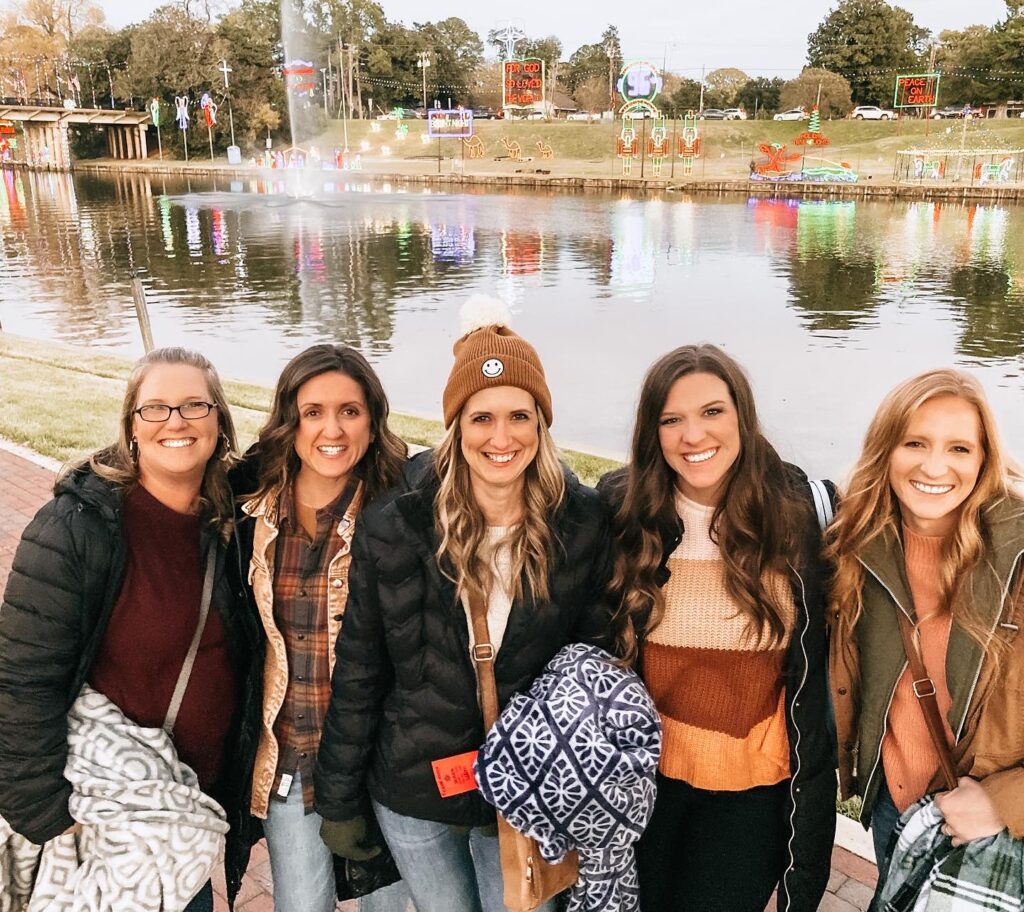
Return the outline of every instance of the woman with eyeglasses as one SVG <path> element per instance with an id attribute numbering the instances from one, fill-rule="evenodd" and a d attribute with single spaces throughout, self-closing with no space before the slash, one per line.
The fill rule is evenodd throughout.
<path id="1" fill-rule="evenodd" d="M 64 834 L 78 835 L 78 851 L 89 865 L 105 867 L 107 880 L 97 877 L 96 890 L 113 907 L 151 909 L 140 883 L 158 883 L 168 909 L 175 895 L 193 912 L 207 912 L 214 907 L 209 879 L 216 853 L 205 859 L 185 841 L 163 847 L 163 857 L 147 842 L 155 819 L 181 817 L 177 835 L 207 845 L 202 833 L 229 830 L 225 860 L 228 893 L 233 899 L 246 867 L 252 838 L 246 798 L 258 723 L 258 632 L 254 613 L 246 607 L 227 474 L 235 446 L 235 430 L 218 374 L 205 357 L 181 348 L 153 350 L 137 363 L 128 379 L 117 441 L 62 472 L 53 495 L 22 534 L 0 610 L 0 813 L 12 830 L 39 846 Z M 126 830 L 113 831 L 112 806 L 96 811 L 70 780 L 80 764 L 120 737 L 133 748 L 124 758 L 125 792 L 116 796 L 136 813 Z M 90 714 L 109 720 L 85 738 L 75 726 Z M 119 865 L 119 857 L 139 860 L 131 877 Z M 94 769 L 84 774 L 109 786 L 106 770 Z"/>

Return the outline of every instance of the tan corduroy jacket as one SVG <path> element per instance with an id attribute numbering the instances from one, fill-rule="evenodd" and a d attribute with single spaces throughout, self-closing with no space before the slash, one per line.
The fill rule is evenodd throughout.
<path id="1" fill-rule="evenodd" d="M 249 579 L 267 640 L 263 677 L 264 692 L 260 734 L 252 781 L 251 811 L 256 816 L 265 819 L 279 758 L 279 748 L 273 729 L 286 695 L 288 676 L 287 654 L 284 639 L 274 619 L 273 598 L 275 543 L 278 535 L 277 514 L 279 492 L 273 492 L 266 497 L 248 502 L 241 509 L 255 520 L 253 536 L 253 553 L 249 569 Z M 348 575 L 351 558 L 351 543 L 362 498 L 364 484 L 360 483 L 340 524 L 339 530 L 343 543 L 329 564 L 328 612 L 329 672 L 333 674 L 335 659 L 334 645 L 340 631 L 348 595 Z"/>
<path id="2" fill-rule="evenodd" d="M 953 755 L 959 775 L 979 779 L 1015 838 L 1024 838 L 1024 631 L 1024 522 L 1020 502 L 1015 499 L 994 508 L 987 517 L 988 558 L 972 572 L 969 585 L 983 621 L 1006 648 L 997 649 L 998 661 L 986 660 L 979 645 L 955 624 L 949 640 L 946 664 L 947 681 L 953 702 L 948 718 L 957 740 Z M 845 798 L 854 793 L 863 796 L 862 823 L 868 825 L 882 776 L 880 752 L 893 692 L 906 663 L 895 611 L 904 610 L 913 617 L 913 602 L 905 574 L 902 544 L 896 535 L 886 534 L 869 544 L 860 558 L 865 568 L 864 610 L 850 642 L 833 634 L 830 645 L 831 690 L 836 714 L 841 792 Z M 941 789 L 938 773 L 929 791 Z"/>

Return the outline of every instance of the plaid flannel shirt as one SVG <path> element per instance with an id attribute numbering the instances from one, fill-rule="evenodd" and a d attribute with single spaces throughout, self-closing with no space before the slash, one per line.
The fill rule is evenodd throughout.
<path id="1" fill-rule="evenodd" d="M 288 790 L 282 787 L 282 777 L 300 773 L 304 805 L 308 814 L 313 808 L 313 771 L 331 691 L 328 655 L 333 646 L 327 634 L 328 567 L 342 545 L 339 526 L 356 490 L 356 483 L 350 483 L 334 502 L 317 511 L 316 537 L 312 541 L 298 521 L 292 487 L 288 486 L 282 494 L 279 510 L 279 534 L 276 544 L 276 561 L 274 579 L 274 619 L 284 639 L 287 654 L 289 677 L 285 698 L 274 725 L 274 731 L 280 750 L 271 797 L 282 801 Z"/>
<path id="2" fill-rule="evenodd" d="M 1024 840 L 1014 839 L 1004 830 L 994 836 L 976 840 L 955 848 L 941 830 L 944 819 L 932 798 L 925 798 L 908 808 L 897 825 L 897 839 L 880 904 L 881 912 L 1020 912 L 1024 909 Z"/>

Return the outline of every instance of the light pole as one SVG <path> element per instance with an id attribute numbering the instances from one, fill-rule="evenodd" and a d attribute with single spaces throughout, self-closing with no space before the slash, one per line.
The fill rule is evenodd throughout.
<path id="1" fill-rule="evenodd" d="M 233 118 L 229 88 L 228 74 L 233 71 L 227 64 L 226 58 L 221 61 L 221 66 L 218 68 L 224 76 L 225 90 L 227 97 L 229 109 L 229 121 L 231 137 L 231 145 L 235 147 L 235 137 L 233 123 Z"/>
<path id="2" fill-rule="evenodd" d="M 424 114 L 426 117 L 427 109 L 426 76 L 426 70 L 430 65 L 430 55 L 428 51 L 424 50 L 419 53 L 418 66 L 421 70 L 422 76 L 422 95 Z"/>

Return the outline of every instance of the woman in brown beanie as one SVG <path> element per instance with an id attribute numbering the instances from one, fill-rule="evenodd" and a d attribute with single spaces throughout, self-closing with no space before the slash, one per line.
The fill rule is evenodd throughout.
<path id="1" fill-rule="evenodd" d="M 535 349 L 491 314 L 454 344 L 455 362 L 442 398 L 447 433 L 435 451 L 418 456 L 410 465 L 411 489 L 366 509 L 354 541 L 347 614 L 338 644 L 331 698 L 315 775 L 316 808 L 325 821 L 321 835 L 336 854 L 356 860 L 374 856 L 385 838 L 420 912 L 501 912 L 504 908 L 494 811 L 476 792 L 471 760 L 485 737 L 474 664 L 488 649 L 475 646 L 469 615 L 470 602 L 485 604 L 500 704 L 527 687 L 562 646 L 574 640 L 606 645 L 610 620 L 602 595 L 610 575 L 609 522 L 600 500 L 561 464 L 548 430 L 552 420 L 551 396 Z M 490 308 L 490 302 L 470 300 L 466 307 Z"/>

